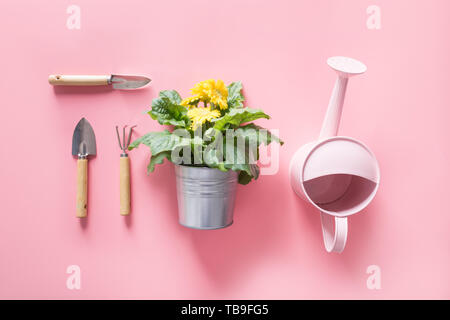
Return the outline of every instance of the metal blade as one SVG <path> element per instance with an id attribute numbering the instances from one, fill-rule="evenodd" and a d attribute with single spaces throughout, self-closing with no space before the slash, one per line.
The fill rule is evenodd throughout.
<path id="1" fill-rule="evenodd" d="M 148 78 L 143 76 L 123 75 L 112 75 L 110 81 L 111 84 L 114 89 L 122 89 L 126 90 L 135 89 L 143 87 L 149 83 L 152 80 Z"/>
<path id="2" fill-rule="evenodd" d="M 92 127 L 88 121 L 83 117 L 78 123 L 75 128 L 73 135 L 72 144 L 72 156 L 81 156 L 96 155 L 96 144 L 95 135 Z"/>

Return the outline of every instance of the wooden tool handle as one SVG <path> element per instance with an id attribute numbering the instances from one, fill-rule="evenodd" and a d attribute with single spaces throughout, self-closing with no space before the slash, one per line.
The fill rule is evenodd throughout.
<path id="1" fill-rule="evenodd" d="M 76 207 L 76 216 L 79 218 L 83 218 L 87 216 L 87 189 L 88 183 L 87 185 L 88 175 L 88 159 L 77 159 L 77 184 Z"/>
<path id="2" fill-rule="evenodd" d="M 50 75 L 48 79 L 49 83 L 53 85 L 78 86 L 87 86 L 108 85 L 109 83 L 110 75 Z"/>
<path id="3" fill-rule="evenodd" d="M 120 157 L 120 215 L 130 215 L 130 165 L 128 157 Z"/>

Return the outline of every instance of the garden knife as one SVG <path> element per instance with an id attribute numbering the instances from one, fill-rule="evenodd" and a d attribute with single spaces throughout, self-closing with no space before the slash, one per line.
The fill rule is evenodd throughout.
<path id="1" fill-rule="evenodd" d="M 92 86 L 111 85 L 115 89 L 126 89 L 124 90 L 137 89 L 143 87 L 149 83 L 152 80 L 144 76 L 126 75 L 50 75 L 48 79 L 49 83 L 53 85 L 74 86 Z"/>
<path id="2" fill-rule="evenodd" d="M 84 218 L 87 214 L 87 204 L 88 172 L 88 157 L 96 155 L 96 141 L 94 132 L 89 122 L 83 117 L 76 126 L 73 134 L 72 145 L 72 155 L 77 157 L 77 184 L 76 207 L 76 216 L 79 218 Z"/>

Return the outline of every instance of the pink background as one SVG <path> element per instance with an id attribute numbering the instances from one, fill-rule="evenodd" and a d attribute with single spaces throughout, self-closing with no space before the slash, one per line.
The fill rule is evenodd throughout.
<path id="1" fill-rule="evenodd" d="M 1 151 L 0 298 L 143 298 L 147 299 L 246 298 L 254 299 L 353 298 L 450 298 L 450 215 L 448 210 L 450 89 L 449 1 L 372 0 L 268 1 L 233 0 L 223 1 L 108 1 L 104 0 L 36 1 L 9 0 L 0 2 L 2 122 L 0 127 Z M 144 113 L 159 90 L 176 88 L 185 96 L 196 81 L 220 77 L 227 82 L 242 80 L 248 106 L 265 109 L 273 118 L 259 123 L 279 130 L 286 143 L 280 152 L 280 172 L 239 188 L 233 227 L 216 231 L 197 231 L 178 226 L 173 165 L 166 163 L 149 176 L 145 174 L 149 151 L 143 148 L 131 153 L 132 171 L 133 212 L 129 219 L 119 216 L 118 151 L 114 125 L 137 124 L 136 135 L 161 128 Z M 295 196 L 288 182 L 288 164 L 297 147 L 317 137 L 335 78 L 325 62 L 331 55 L 345 55 L 359 59 L 368 65 L 367 73 L 350 81 L 340 134 L 355 137 L 370 146 L 379 160 L 382 177 L 379 193 L 365 211 L 350 218 L 348 245 L 341 256 L 324 252 L 318 212 Z M 90 182 L 88 219 L 81 223 L 75 216 L 76 162 L 70 154 L 73 128 L 83 115 L 92 123 L 97 137 L 98 156 L 89 163 Z M 127 92 L 96 88 L 55 89 L 46 82 L 48 74 L 99 74 L 112 72 L 148 74 L 153 80 L 149 89 Z M 81 7 L 81 30 L 68 30 L 66 8 L 73 3 Z M 66 286 L 68 265 L 81 266 L 81 290 L 69 290 Z M 374 4 L 381 8 L 381 30 L 368 30 L 366 8 Z M 381 290 L 369 290 L 366 285 L 368 265 L 381 267 Z"/>

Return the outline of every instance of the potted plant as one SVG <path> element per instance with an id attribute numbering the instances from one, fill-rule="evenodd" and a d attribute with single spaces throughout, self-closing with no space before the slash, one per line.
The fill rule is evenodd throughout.
<path id="1" fill-rule="evenodd" d="M 176 181 L 180 224 L 190 228 L 203 229 L 215 229 L 227 227 L 233 222 L 233 211 L 237 183 L 246 184 L 259 177 L 259 168 L 257 162 L 259 155 L 258 149 L 261 143 L 267 145 L 273 141 L 282 144 L 281 140 L 265 129 L 251 122 L 261 118 L 270 119 L 268 115 L 261 110 L 244 107 L 244 99 L 241 82 L 234 82 L 226 86 L 222 80 L 210 80 L 197 83 L 191 91 L 193 96 L 182 99 L 176 90 L 161 91 L 158 97 L 153 99 L 151 109 L 148 114 L 162 125 L 172 126 L 171 130 L 147 133 L 134 141 L 129 147 L 130 151 L 142 144 L 150 148 L 151 156 L 147 172 L 153 172 L 156 165 L 167 159 L 175 164 Z"/>

